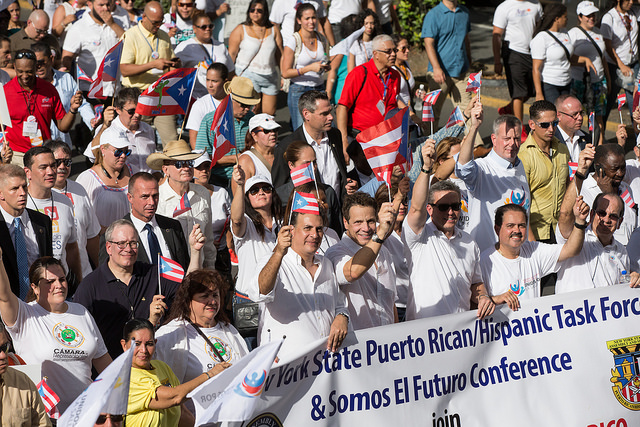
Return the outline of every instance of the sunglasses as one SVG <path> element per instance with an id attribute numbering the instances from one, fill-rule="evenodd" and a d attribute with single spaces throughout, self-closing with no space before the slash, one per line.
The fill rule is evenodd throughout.
<path id="1" fill-rule="evenodd" d="M 36 67 L 39 68 L 44 67 L 45 65 L 45 61 L 43 60 L 40 60 L 36 61 Z"/>
<path id="2" fill-rule="evenodd" d="M 248 192 L 251 196 L 255 196 L 257 194 L 262 190 L 265 194 L 271 194 L 273 190 L 272 186 L 265 184 L 266 185 L 252 187 Z"/>
<path id="3" fill-rule="evenodd" d="M 250 9 L 250 13 L 260 13 L 260 14 L 264 13 L 264 9 L 252 8 Z"/>
<path id="4" fill-rule="evenodd" d="M 559 121 L 558 119 L 555 120 L 551 122 L 535 122 L 537 125 L 543 129 L 546 129 L 550 127 L 551 126 L 555 127 L 558 125 Z"/>
<path id="5" fill-rule="evenodd" d="M 621 217 L 617 214 L 613 213 L 609 213 L 608 216 L 612 221 L 618 221 L 620 218 Z M 599 217 L 604 218 L 607 216 L 607 212 L 604 210 L 598 210 L 595 212 Z"/>
<path id="6" fill-rule="evenodd" d="M 441 212 L 448 212 L 450 209 L 454 211 L 460 211 L 461 207 L 461 202 L 456 202 L 458 203 L 444 204 L 429 204 L 432 206 L 436 208 Z"/>
<path id="7" fill-rule="evenodd" d="M 11 343 L 8 341 L 2 345 L 0 345 L 0 353 L 4 353 L 3 352 L 6 354 L 8 353 Z"/>
<path id="8" fill-rule="evenodd" d="M 277 129 L 259 129 L 254 131 L 256 133 L 262 132 L 266 135 L 273 133 L 277 133 Z"/>
<path id="9" fill-rule="evenodd" d="M 177 169 L 188 168 L 193 168 L 194 166 L 194 160 L 179 160 L 177 161 L 169 162 L 168 165 L 172 165 L 176 167 Z"/>
<path id="10" fill-rule="evenodd" d="M 206 24 L 208 25 L 195 26 L 193 26 L 202 30 L 211 30 L 213 28 L 213 24 Z"/>
<path id="11" fill-rule="evenodd" d="M 396 50 L 403 52 L 405 52 L 409 50 L 409 47 L 408 46 L 404 46 Z"/>
<path id="12" fill-rule="evenodd" d="M 72 159 L 68 158 L 70 159 L 64 158 L 65 159 L 60 158 L 62 159 L 55 159 L 56 163 L 56 167 L 63 165 L 68 168 L 72 166 Z"/>
<path id="13" fill-rule="evenodd" d="M 23 52 L 18 52 L 15 56 L 15 58 L 16 60 L 25 58 L 27 59 L 36 61 L 36 57 L 34 53 L 30 51 L 21 51 Z"/>
<path id="14" fill-rule="evenodd" d="M 131 153 L 132 152 L 131 149 L 127 148 L 123 149 L 119 148 L 113 151 L 114 156 L 117 157 L 121 157 L 123 154 L 128 157 Z"/>
<path id="15" fill-rule="evenodd" d="M 392 53 L 397 53 L 398 51 L 397 47 L 392 49 L 384 50 L 379 50 L 377 51 L 385 54 L 389 56 Z"/>
<path id="16" fill-rule="evenodd" d="M 130 116 L 133 116 L 135 113 L 136 109 L 135 107 L 127 110 L 123 109 L 121 110 L 125 112 Z"/>
<path id="17" fill-rule="evenodd" d="M 179 3 L 177 4 L 181 7 L 193 7 L 194 5 L 194 3 Z"/>
<path id="18" fill-rule="evenodd" d="M 95 424 L 99 425 L 103 425 L 106 421 L 108 417 L 113 422 L 122 422 L 124 418 L 124 415 L 101 414 L 97 419 Z"/>

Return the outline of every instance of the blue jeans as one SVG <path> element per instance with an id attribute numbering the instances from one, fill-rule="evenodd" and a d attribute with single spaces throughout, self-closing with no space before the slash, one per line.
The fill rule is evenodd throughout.
<path id="1" fill-rule="evenodd" d="M 565 94 L 569 94 L 571 86 L 570 84 L 563 86 L 558 86 L 546 83 L 543 82 L 543 92 L 545 100 L 546 100 L 554 104 L 559 96 Z"/>
<path id="2" fill-rule="evenodd" d="M 321 85 L 313 87 L 314 86 L 305 86 L 297 84 L 292 82 L 290 85 L 288 95 L 288 104 L 290 112 L 292 131 L 294 131 L 300 127 L 303 123 L 303 120 L 298 108 L 298 103 L 301 96 L 306 92 L 312 90 L 316 90 L 323 91 L 325 87 Z"/>

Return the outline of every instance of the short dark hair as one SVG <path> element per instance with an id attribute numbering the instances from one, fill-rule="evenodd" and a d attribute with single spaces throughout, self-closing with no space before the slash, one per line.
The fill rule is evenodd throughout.
<path id="1" fill-rule="evenodd" d="M 65 269 L 60 260 L 50 256 L 39 257 L 30 267 L 29 272 L 29 282 L 37 285 L 39 281 L 43 278 L 45 270 L 52 266 L 59 266 L 62 270 L 64 275 L 66 275 Z M 32 288 L 30 287 L 27 294 L 26 298 L 26 302 L 30 302 L 35 300 L 36 296 Z"/>
<path id="2" fill-rule="evenodd" d="M 212 70 L 217 71 L 221 79 L 225 80 L 226 81 L 227 80 L 229 75 L 229 71 L 227 67 L 224 63 L 217 62 L 213 62 L 207 69 L 207 71 Z"/>
<path id="3" fill-rule="evenodd" d="M 495 222 L 494 222 L 496 226 L 501 227 L 503 223 L 503 217 L 506 212 L 520 212 L 524 214 L 527 222 L 528 222 L 527 213 L 526 209 L 520 205 L 514 204 L 506 204 L 501 206 L 496 210 L 495 215 Z"/>
<path id="4" fill-rule="evenodd" d="M 345 195 L 342 208 L 342 212 L 344 219 L 348 222 L 350 219 L 350 210 L 352 206 L 372 207 L 377 215 L 376 204 L 375 199 L 368 194 L 359 191 L 349 195 Z"/>
<path id="5" fill-rule="evenodd" d="M 593 160 L 594 165 L 603 165 L 606 159 L 611 155 L 621 157 L 624 159 L 625 155 L 624 149 L 616 143 L 604 143 L 604 144 L 597 146 L 595 150 L 594 161 Z"/>
<path id="6" fill-rule="evenodd" d="M 41 145 L 41 146 L 32 147 L 24 154 L 23 163 L 26 168 L 31 169 L 33 165 L 35 157 L 42 154 L 51 154 L 53 157 L 53 151 L 49 148 L 45 146 Z"/>
<path id="7" fill-rule="evenodd" d="M 132 188 L 133 189 L 137 181 L 140 180 L 147 182 L 152 181 L 158 183 L 157 179 L 151 174 L 147 172 L 143 171 L 140 171 L 131 176 L 129 180 L 128 187 L 128 193 L 132 194 L 133 192 Z"/>
<path id="8" fill-rule="evenodd" d="M 129 101 L 136 103 L 138 102 L 138 98 L 141 93 L 139 89 L 134 87 L 126 87 L 121 89 L 115 97 L 114 102 L 114 106 L 120 109 L 124 108 L 124 105 Z"/>
<path id="9" fill-rule="evenodd" d="M 31 44 L 30 49 L 30 50 L 36 53 L 43 53 L 47 55 L 48 56 L 52 56 L 52 54 L 51 49 L 49 45 L 43 42 L 38 42 Z"/>
<path id="10" fill-rule="evenodd" d="M 460 188 L 453 182 L 447 179 L 448 180 L 439 181 L 435 183 L 430 187 L 427 200 L 427 203 L 431 204 L 435 202 L 435 193 L 444 191 L 449 192 L 453 192 L 457 194 L 459 200 L 461 200 L 462 196 Z"/>
<path id="11" fill-rule="evenodd" d="M 71 156 L 73 154 L 72 153 L 71 149 L 67 143 L 59 140 L 48 140 L 48 141 L 44 143 L 44 146 L 48 148 L 54 153 L 59 149 L 62 149 L 65 153 L 66 154 Z"/>
<path id="12" fill-rule="evenodd" d="M 185 276 L 177 291 L 173 302 L 170 309 L 169 320 L 177 319 L 186 320 L 191 318 L 191 302 L 195 294 L 206 292 L 210 290 L 219 290 L 221 302 L 219 310 L 215 317 L 216 321 L 221 321 L 225 324 L 229 324 L 230 320 L 225 310 L 226 296 L 229 289 L 229 285 L 223 276 L 218 272 L 214 270 L 199 269 L 191 272 Z"/>
<path id="13" fill-rule="evenodd" d="M 304 109 L 309 110 L 312 114 L 316 109 L 316 105 L 318 100 L 323 100 L 330 101 L 327 93 L 323 91 L 312 90 L 304 93 L 300 98 L 298 102 L 298 109 L 301 115 Z"/>
<path id="14" fill-rule="evenodd" d="M 123 339 L 128 342 L 132 333 L 138 330 L 142 330 L 147 329 L 151 331 L 153 337 L 155 337 L 154 327 L 152 323 L 147 319 L 135 318 L 128 321 L 125 325 L 123 329 Z"/>
<path id="15" fill-rule="evenodd" d="M 532 120 L 536 120 L 540 117 L 542 113 L 549 111 L 557 112 L 555 105 L 549 101 L 545 100 L 534 101 L 529 110 L 529 115 Z"/>

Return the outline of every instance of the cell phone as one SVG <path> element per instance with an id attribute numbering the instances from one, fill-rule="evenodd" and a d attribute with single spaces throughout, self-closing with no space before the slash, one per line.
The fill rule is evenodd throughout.
<path id="1" fill-rule="evenodd" d="M 600 165 L 596 165 L 594 166 L 595 172 L 597 177 L 603 177 L 604 175 L 602 167 Z"/>

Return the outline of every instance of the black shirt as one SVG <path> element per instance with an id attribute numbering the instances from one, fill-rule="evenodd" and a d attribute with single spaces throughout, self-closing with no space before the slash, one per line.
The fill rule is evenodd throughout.
<path id="1" fill-rule="evenodd" d="M 149 319 L 149 307 L 154 295 L 159 294 L 158 283 L 158 267 L 142 262 L 135 262 L 133 270 L 133 274 L 128 286 L 116 278 L 105 262 L 82 280 L 72 300 L 87 308 L 94 318 L 110 355 L 114 359 L 123 352 L 120 341 L 122 337 L 124 325 L 129 320 L 136 318 Z M 161 284 L 165 302 L 169 308 L 180 283 L 161 278 Z"/>

